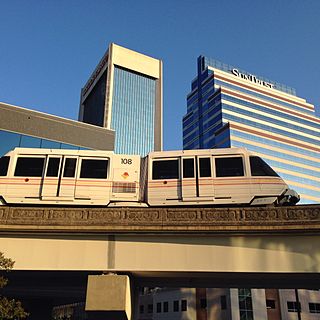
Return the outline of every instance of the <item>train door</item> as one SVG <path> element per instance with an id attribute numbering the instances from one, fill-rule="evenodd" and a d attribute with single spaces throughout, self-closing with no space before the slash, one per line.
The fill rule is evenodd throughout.
<path id="1" fill-rule="evenodd" d="M 182 174 L 181 187 L 182 201 L 212 201 L 214 198 L 214 186 L 212 176 L 212 168 L 211 157 L 205 156 L 196 156 L 192 157 L 182 157 Z"/>
<path id="2" fill-rule="evenodd" d="M 59 173 L 61 173 L 62 156 L 48 156 L 47 159 L 46 163 L 46 167 L 43 179 L 41 194 L 42 200 L 56 198 L 58 195 L 59 188 L 58 188 L 60 181 L 60 177 Z"/>
<path id="3" fill-rule="evenodd" d="M 200 200 L 213 200 L 215 196 L 215 193 L 213 180 L 212 159 L 212 157 L 208 156 L 198 156 L 197 159 L 198 171 L 197 169 L 198 178 L 198 182 L 199 196 Z"/>
<path id="4" fill-rule="evenodd" d="M 67 156 L 48 156 L 45 176 L 43 177 L 43 181 L 41 195 L 43 200 L 50 200 L 54 199 L 67 200 L 72 200 L 74 199 L 76 179 L 77 157 Z"/>
<path id="5" fill-rule="evenodd" d="M 182 177 L 181 182 L 181 190 L 182 200 L 184 201 L 188 201 L 188 199 L 194 200 L 195 198 L 199 196 L 198 185 L 198 178 L 196 162 L 196 158 L 194 156 L 192 157 L 182 157 L 181 162 L 182 162 L 181 167 L 182 172 L 181 177 Z"/>
<path id="6" fill-rule="evenodd" d="M 181 178 L 179 173 L 180 171 L 180 162 L 178 157 L 167 157 L 162 158 L 152 158 L 149 164 L 148 195 L 148 201 L 149 205 L 171 205 L 177 204 L 181 202 L 181 183 L 180 185 Z"/>
<path id="7" fill-rule="evenodd" d="M 233 155 L 217 156 L 215 159 L 215 169 L 216 173 L 215 184 L 216 200 L 220 203 L 247 203 L 251 200 L 250 193 L 251 193 L 250 186 L 250 180 L 248 179 L 245 165 L 244 156 L 240 155 Z"/>
<path id="8" fill-rule="evenodd" d="M 7 188 L 8 198 L 10 197 L 18 199 L 23 202 L 33 201 L 31 199 L 39 199 L 41 190 L 43 173 L 45 161 L 45 156 L 37 156 L 19 155 L 16 161 L 14 171 L 14 177 L 13 179 L 14 183 L 8 184 Z"/>
<path id="9" fill-rule="evenodd" d="M 81 157 L 79 159 L 79 168 L 76 183 L 75 195 L 75 199 L 80 200 L 94 200 L 98 204 L 107 204 L 109 201 L 109 190 L 110 188 L 109 171 L 110 158 Z"/>

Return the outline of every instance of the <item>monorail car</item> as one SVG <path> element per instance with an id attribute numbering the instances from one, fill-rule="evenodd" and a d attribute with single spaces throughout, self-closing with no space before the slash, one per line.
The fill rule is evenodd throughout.
<path id="1" fill-rule="evenodd" d="M 106 151 L 48 149 L 17 148 L 0 158 L 0 204 L 85 205 L 112 206 L 177 206 L 184 205 L 188 206 L 199 205 L 278 205 L 295 204 L 300 200 L 298 194 L 289 188 L 276 172 L 259 157 L 243 148 L 152 152 L 142 159 L 137 155 L 121 155 Z"/>

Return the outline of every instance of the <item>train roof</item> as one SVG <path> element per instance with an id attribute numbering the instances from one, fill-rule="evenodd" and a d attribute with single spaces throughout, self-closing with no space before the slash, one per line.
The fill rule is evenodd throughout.
<path id="1" fill-rule="evenodd" d="M 17 147 L 7 153 L 7 155 L 14 154 L 36 155 L 42 155 L 46 154 L 51 155 L 68 155 L 89 156 L 111 156 L 116 154 L 112 151 L 102 150 L 86 150 L 64 149 L 56 149 L 34 148 L 23 148 Z M 138 157 L 140 157 L 136 155 L 132 156 Z"/>
<path id="2" fill-rule="evenodd" d="M 254 154 L 243 147 L 240 147 L 238 148 L 231 148 L 209 149 L 205 149 L 187 150 L 183 150 L 161 151 L 150 152 L 148 157 L 157 157 L 170 156 L 174 157 L 178 156 L 199 155 L 225 155 L 246 154 Z"/>
<path id="3" fill-rule="evenodd" d="M 103 157 L 108 156 L 119 155 L 114 153 L 114 151 L 98 150 L 86 150 L 64 149 L 55 149 L 33 148 L 23 148 L 17 147 L 7 153 L 7 155 L 17 154 L 32 155 L 42 155 L 46 154 L 51 155 L 55 155 L 94 156 Z M 164 157 L 172 157 L 199 155 L 225 155 L 248 154 L 255 154 L 242 147 L 241 147 L 239 148 L 232 148 L 210 149 L 183 150 L 161 151 L 157 151 L 151 152 L 146 156 L 151 158 Z M 141 157 L 138 155 L 129 155 L 123 154 L 123 156 L 136 157 Z"/>

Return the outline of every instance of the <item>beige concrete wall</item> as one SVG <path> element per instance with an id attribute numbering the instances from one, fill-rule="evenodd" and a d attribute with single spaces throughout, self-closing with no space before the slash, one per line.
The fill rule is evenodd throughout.
<path id="1" fill-rule="evenodd" d="M 107 268 L 108 254 L 108 243 L 107 236 L 101 237 L 97 237 L 88 235 L 85 237 L 70 236 L 66 237 L 61 236 L 49 237 L 45 235 L 41 237 L 33 237 L 24 236 L 8 237 L 2 236 L 0 239 L 0 249 L 8 257 L 12 258 L 15 262 L 14 269 L 19 270 L 104 270 Z"/>
<path id="2" fill-rule="evenodd" d="M 175 236 L 153 236 L 123 235 L 110 236 L 104 235 L 62 235 L 58 236 L 40 235 L 34 236 L 30 235 L 0 236 L 0 250 L 16 261 L 15 268 L 22 270 L 106 270 L 142 272 L 147 271 L 170 271 L 235 272 L 320 272 L 320 236 L 316 235 L 310 236 L 299 235 L 295 236 L 250 235 L 246 236 L 199 236 L 195 235 Z"/>
<path id="3" fill-rule="evenodd" d="M 157 59 L 151 57 L 126 48 L 120 46 L 113 43 L 111 44 L 112 50 L 112 57 L 111 57 L 113 64 L 135 71 L 154 78 L 158 79 L 161 75 L 161 61 Z M 110 46 L 109 51 L 110 53 Z"/>
<path id="4" fill-rule="evenodd" d="M 191 271 L 238 272 L 320 272 L 320 235 L 306 236 L 301 235 L 295 236 L 252 235 L 244 236 L 191 236 L 140 236 L 129 238 L 125 236 L 116 236 L 115 253 L 115 269 L 125 270 L 130 260 L 130 270 Z"/>

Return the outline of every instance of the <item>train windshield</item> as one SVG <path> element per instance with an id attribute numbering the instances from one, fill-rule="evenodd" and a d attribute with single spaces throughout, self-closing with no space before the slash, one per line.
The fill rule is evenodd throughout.
<path id="1" fill-rule="evenodd" d="M 9 163 L 10 158 L 9 156 L 5 156 L 0 158 L 0 176 L 6 176 L 7 174 Z"/>
<path id="2" fill-rule="evenodd" d="M 251 174 L 253 176 L 270 176 L 279 177 L 279 175 L 263 160 L 259 157 L 255 156 L 250 156 L 250 160 Z"/>

